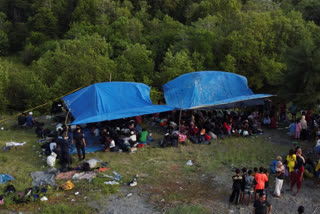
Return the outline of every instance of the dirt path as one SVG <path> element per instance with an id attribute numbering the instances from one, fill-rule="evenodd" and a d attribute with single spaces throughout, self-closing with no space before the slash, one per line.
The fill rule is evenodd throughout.
<path id="1" fill-rule="evenodd" d="M 127 187 L 121 187 L 119 193 L 104 199 L 102 203 L 92 202 L 88 206 L 94 207 L 98 213 L 109 214 L 116 214 L 147 213 L 153 214 L 162 213 L 155 205 L 148 203 L 151 192 L 142 187 L 137 187 L 133 188 Z M 273 208 L 272 214 L 292 214 L 297 213 L 297 208 L 302 204 L 305 208 L 305 213 L 316 214 L 320 214 L 320 189 L 315 187 L 313 180 L 309 179 L 304 179 L 301 190 L 298 196 L 293 196 L 292 192 L 286 190 L 290 188 L 287 180 L 284 182 L 282 198 L 275 198 L 269 196 L 268 201 L 272 204 Z M 250 207 L 242 205 L 238 206 L 228 204 L 228 198 L 231 191 L 230 177 L 232 176 L 232 172 L 230 169 L 226 169 L 213 177 L 207 177 L 211 181 L 206 180 L 206 185 L 211 182 L 213 192 L 210 197 L 199 198 L 196 202 L 209 209 L 211 213 L 220 214 L 245 214 L 252 213 L 252 207 L 253 203 L 251 203 Z M 262 136 L 262 137 L 273 144 L 279 145 L 279 144 L 291 147 L 293 139 L 286 135 L 286 130 L 270 130 L 266 130 Z M 274 187 L 274 182 L 270 182 L 270 194 L 272 194 Z M 301 145 L 312 147 L 310 142 L 300 142 Z M 132 193 L 132 195 L 128 197 L 128 193 Z"/>

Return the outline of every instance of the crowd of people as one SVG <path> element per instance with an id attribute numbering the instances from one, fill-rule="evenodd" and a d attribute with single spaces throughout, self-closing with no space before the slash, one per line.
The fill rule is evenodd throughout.
<path id="1" fill-rule="evenodd" d="M 272 197 L 281 198 L 283 191 L 282 189 L 284 182 L 288 182 L 291 191 L 294 196 L 297 196 L 301 188 L 304 175 L 307 171 L 315 177 L 317 183 L 320 172 L 320 161 L 318 162 L 317 167 L 314 168 L 311 161 L 302 153 L 302 149 L 298 146 L 294 149 L 290 149 L 289 153 L 284 159 L 279 155 L 274 162 L 270 165 L 271 173 L 269 175 L 269 170 L 263 167 L 255 168 L 252 170 L 247 170 L 247 168 L 235 169 L 235 175 L 232 176 L 233 183 L 232 188 L 232 193 L 229 198 L 229 203 L 235 202 L 236 205 L 240 204 L 250 206 L 252 199 L 254 199 L 253 212 L 254 214 L 263 213 L 270 213 L 272 209 L 271 204 L 267 201 L 270 194 L 270 189 L 269 180 L 270 176 L 274 176 L 275 180 L 274 188 L 272 192 Z M 300 206 L 297 213 L 303 213 L 305 207 Z"/>
<path id="2" fill-rule="evenodd" d="M 23 112 L 18 118 L 18 124 L 22 126 L 36 127 L 36 132 L 39 137 L 50 137 L 50 141 L 46 146 L 48 156 L 52 152 L 56 153 L 61 165 L 62 169 L 66 169 L 72 162 L 69 152 L 70 145 L 74 144 L 80 161 L 85 159 L 86 135 L 95 136 L 105 148 L 104 152 L 129 152 L 138 147 L 142 147 L 152 140 L 152 133 L 142 128 L 141 124 L 143 118 L 155 124 L 162 126 L 166 133 L 160 143 L 160 147 L 177 146 L 188 139 L 192 142 L 197 144 L 208 143 L 219 138 L 222 139 L 229 136 L 244 137 L 263 133 L 261 127 L 277 128 L 277 121 L 290 122 L 289 129 L 289 134 L 297 140 L 303 140 L 316 138 L 317 142 L 314 153 L 320 157 L 320 117 L 309 111 L 301 111 L 301 119 L 297 119 L 297 108 L 292 104 L 288 111 L 285 105 L 281 105 L 278 113 L 270 100 L 266 99 L 263 107 L 249 111 L 210 110 L 176 111 L 155 114 L 145 117 L 140 116 L 91 124 L 76 125 L 67 127 L 60 123 L 53 131 L 44 129 L 42 124 L 35 121 L 31 112 L 27 115 Z M 319 179 L 320 169 L 320 160 L 315 168 L 311 159 L 302 154 L 302 149 L 298 147 L 290 150 L 283 162 L 279 155 L 274 163 L 274 170 L 271 170 L 271 175 L 266 168 L 262 167 L 251 170 L 243 168 L 241 174 L 239 169 L 235 170 L 236 174 L 232 177 L 233 181 L 232 193 L 228 201 L 249 206 L 254 198 L 253 213 L 270 213 L 273 207 L 267 200 L 270 195 L 269 177 L 275 176 L 275 184 L 272 197 L 282 198 L 282 185 L 287 179 L 291 192 L 297 186 L 294 196 L 299 194 L 304 174 L 310 174 Z M 303 207 L 299 207 L 299 213 L 303 213 Z M 291 122 L 288 118 L 289 112 L 291 116 Z M 316 183 L 320 184 L 317 178 Z"/>

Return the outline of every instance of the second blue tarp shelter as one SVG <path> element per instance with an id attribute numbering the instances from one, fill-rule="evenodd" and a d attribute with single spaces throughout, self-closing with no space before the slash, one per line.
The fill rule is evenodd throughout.
<path id="1" fill-rule="evenodd" d="M 243 76 L 232 73 L 217 71 L 201 71 L 199 72 L 195 72 L 184 74 L 169 82 L 163 85 L 164 94 L 167 105 L 177 108 L 186 109 L 197 109 L 218 108 L 216 109 L 229 108 L 246 107 L 256 105 L 262 105 L 266 97 L 273 96 L 269 94 L 254 94 L 247 84 L 247 79 Z"/>
<path id="2" fill-rule="evenodd" d="M 130 117 L 173 110 L 173 108 L 165 105 L 153 105 L 150 96 L 150 87 L 142 83 L 124 82 L 106 82 L 102 83 L 97 83 L 84 88 L 64 97 L 63 100 L 75 119 L 71 124 L 80 124 L 91 123 Z"/>

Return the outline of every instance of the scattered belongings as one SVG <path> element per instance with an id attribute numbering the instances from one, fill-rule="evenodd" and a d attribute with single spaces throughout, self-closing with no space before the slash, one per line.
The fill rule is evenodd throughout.
<path id="1" fill-rule="evenodd" d="M 8 185 L 5 189 L 5 194 L 15 193 L 16 191 L 15 187 L 12 185 Z"/>
<path id="2" fill-rule="evenodd" d="M 7 151 L 11 149 L 11 147 L 23 146 L 23 145 L 27 143 L 25 142 L 19 143 L 15 142 L 7 142 L 5 147 L 2 148 L 3 151 Z"/>
<path id="3" fill-rule="evenodd" d="M 106 168 L 100 167 L 99 170 L 99 172 L 102 172 L 110 170 L 112 168 Z"/>
<path id="4" fill-rule="evenodd" d="M 22 146 L 27 143 L 25 142 L 20 143 L 16 142 L 6 142 L 6 146 L 11 146 L 9 147 L 16 146 Z"/>
<path id="5" fill-rule="evenodd" d="M 189 161 L 185 164 L 188 166 L 192 166 L 193 164 L 192 160 L 187 160 Z"/>
<path id="6" fill-rule="evenodd" d="M 44 196 L 39 200 L 44 201 L 48 201 L 48 198 L 45 196 Z"/>
<path id="7" fill-rule="evenodd" d="M 115 179 L 117 180 L 121 180 L 122 176 L 118 173 L 115 171 L 111 172 L 115 175 Z"/>
<path id="8" fill-rule="evenodd" d="M 55 166 L 56 158 L 57 158 L 57 154 L 53 152 L 52 151 L 51 156 L 50 154 L 47 158 L 47 163 L 50 167 L 54 167 Z"/>
<path id="9" fill-rule="evenodd" d="M 83 172 L 74 174 L 72 178 L 74 180 L 81 180 L 85 179 L 89 180 L 90 183 L 91 181 L 95 176 L 96 174 L 96 172 L 90 171 L 86 171 L 88 172 Z"/>
<path id="10" fill-rule="evenodd" d="M 134 179 L 130 182 L 127 184 L 132 187 L 134 186 L 137 186 L 137 179 L 135 176 Z"/>
<path id="11" fill-rule="evenodd" d="M 14 180 L 14 179 L 11 175 L 7 174 L 0 174 L 0 184 L 4 184 L 8 181 L 10 180 Z"/>
<path id="12" fill-rule="evenodd" d="M 61 185 L 61 188 L 64 190 L 70 190 L 74 188 L 74 184 L 72 183 L 71 182 L 70 180 L 65 183 Z"/>
<path id="13" fill-rule="evenodd" d="M 109 185 L 119 185 L 119 182 L 113 181 L 106 181 L 108 182 L 104 182 L 104 184 Z"/>
<path id="14" fill-rule="evenodd" d="M 46 171 L 40 171 L 32 172 L 31 174 L 32 180 L 33 178 L 32 185 L 35 186 L 39 186 L 46 185 L 55 186 L 55 178 L 56 174 L 60 171 L 53 169 Z"/>
<path id="15" fill-rule="evenodd" d="M 74 174 L 78 173 L 77 172 L 76 170 L 71 170 L 73 171 L 63 172 L 56 175 L 55 179 L 60 180 L 62 179 L 67 180 L 71 180 Z"/>

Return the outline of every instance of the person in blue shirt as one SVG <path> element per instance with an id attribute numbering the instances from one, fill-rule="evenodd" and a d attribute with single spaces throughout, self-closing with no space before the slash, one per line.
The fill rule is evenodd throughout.
<path id="1" fill-rule="evenodd" d="M 27 118 L 26 119 L 26 125 L 30 127 L 33 127 L 35 124 L 35 122 L 32 116 L 34 114 L 31 112 L 29 112 L 29 114 Z"/>
<path id="2" fill-rule="evenodd" d="M 295 122 L 292 120 L 290 123 L 289 127 L 289 131 L 288 135 L 291 136 L 295 136 L 296 128 Z"/>

